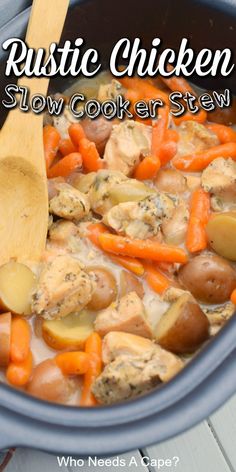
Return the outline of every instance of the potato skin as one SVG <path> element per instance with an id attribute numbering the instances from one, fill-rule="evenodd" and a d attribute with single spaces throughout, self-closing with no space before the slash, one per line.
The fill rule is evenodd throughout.
<path id="1" fill-rule="evenodd" d="M 168 168 L 170 169 L 160 169 L 155 180 L 155 184 L 158 189 L 158 190 L 169 193 L 176 194 L 185 192 L 187 189 L 186 181 L 186 177 L 176 170 L 172 168 Z"/>
<path id="2" fill-rule="evenodd" d="M 93 275 L 96 286 L 91 299 L 87 306 L 88 310 L 96 311 L 101 310 L 106 308 L 116 299 L 117 293 L 117 289 L 116 280 L 112 273 L 108 270 L 102 267 L 94 266 L 95 267 L 90 267 L 86 269 L 87 273 L 92 274 Z"/>
<path id="3" fill-rule="evenodd" d="M 112 127 L 112 123 L 104 118 L 103 117 L 99 117 L 98 119 L 92 120 L 88 118 L 85 118 L 81 123 L 87 138 L 91 141 L 94 142 L 100 155 L 103 155 L 105 147 L 111 133 Z"/>
<path id="4" fill-rule="evenodd" d="M 191 296 L 186 298 L 184 294 L 185 300 L 180 304 L 180 299 L 172 305 L 168 311 L 172 309 L 173 315 L 178 311 L 179 312 L 172 325 L 163 336 L 157 339 L 159 345 L 164 348 L 176 354 L 193 353 L 202 343 L 208 339 L 209 335 L 209 323 L 208 319 L 199 306 Z M 166 314 L 164 314 L 160 322 L 161 323 Z"/>
<path id="5" fill-rule="evenodd" d="M 191 292 L 196 299 L 205 303 L 222 303 L 230 299 L 230 295 L 236 286 L 236 272 L 233 268 L 227 261 L 220 257 L 215 255 L 201 255 L 195 257 L 179 269 L 178 279 L 182 287 Z"/>

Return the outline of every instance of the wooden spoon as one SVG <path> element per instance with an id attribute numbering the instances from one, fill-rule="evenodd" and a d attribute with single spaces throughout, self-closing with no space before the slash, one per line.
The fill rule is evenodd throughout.
<path id="1" fill-rule="evenodd" d="M 23 112 L 18 109 L 14 109 L 9 113 L 0 135 L 0 261 L 0 265 L 12 258 L 19 260 L 39 260 L 45 247 L 48 221 L 48 203 L 47 182 L 43 146 L 43 114 L 38 115 L 31 112 Z M 48 51 L 51 42 L 59 42 L 67 12 L 69 0 L 34 0 L 26 37 L 27 46 L 37 49 L 44 48 Z M 22 78 L 18 81 L 18 85 L 28 87 L 32 96 L 37 93 L 46 96 L 48 87 L 49 79 L 34 77 L 30 78 Z"/>

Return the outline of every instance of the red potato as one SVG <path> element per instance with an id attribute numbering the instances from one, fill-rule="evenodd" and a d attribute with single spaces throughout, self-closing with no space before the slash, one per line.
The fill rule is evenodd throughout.
<path id="1" fill-rule="evenodd" d="M 108 270 L 102 267 L 96 266 L 87 268 L 87 272 L 93 277 L 96 287 L 92 295 L 92 299 L 87 306 L 88 309 L 95 311 L 101 310 L 106 308 L 116 299 L 117 293 L 117 289 L 116 280 L 112 273 Z"/>
<path id="2" fill-rule="evenodd" d="M 73 382 L 65 376 L 63 374 L 61 370 L 53 359 L 49 359 L 42 362 L 36 366 L 33 372 L 32 377 L 27 387 L 27 392 L 32 395 L 36 397 L 46 401 L 64 404 L 68 403 L 69 400 L 73 392 Z"/>
<path id="3" fill-rule="evenodd" d="M 101 156 L 103 155 L 106 144 L 110 136 L 112 128 L 112 123 L 103 117 L 99 117 L 98 119 L 92 120 L 88 118 L 85 118 L 81 123 L 87 138 L 90 141 L 94 142 L 98 151 Z"/>
<path id="4" fill-rule="evenodd" d="M 211 304 L 223 303 L 229 299 L 232 292 L 236 287 L 236 272 L 230 264 L 224 259 L 218 256 L 209 254 L 210 255 L 200 255 L 193 258 L 186 264 L 179 269 L 178 280 L 181 286 L 191 292 L 196 299 L 205 303 L 213 303 Z"/>
<path id="5" fill-rule="evenodd" d="M 155 335 L 157 341 L 160 346 L 176 354 L 193 353 L 209 336 L 209 323 L 208 319 L 199 306 L 190 294 L 186 293 L 181 296 L 176 302 L 172 304 L 165 314 L 161 318 L 156 328 Z"/>
<path id="6" fill-rule="evenodd" d="M 183 175 L 178 171 L 172 168 L 167 168 L 169 169 L 160 169 L 154 182 L 158 190 L 169 193 L 173 194 L 177 194 L 185 192 L 187 190 L 186 177 Z"/>
<path id="7" fill-rule="evenodd" d="M 0 367 L 4 367 L 8 366 L 10 356 L 10 352 L 11 330 L 11 313 L 5 313 L 0 315 Z"/>

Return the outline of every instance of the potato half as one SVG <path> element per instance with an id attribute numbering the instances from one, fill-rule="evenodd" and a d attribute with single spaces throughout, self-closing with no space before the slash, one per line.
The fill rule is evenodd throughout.
<path id="1" fill-rule="evenodd" d="M 224 213 L 219 213 L 213 216 L 209 221 L 206 228 L 207 233 L 209 241 L 209 243 L 216 253 L 232 261 L 236 261 L 236 243 L 235 245 L 236 237 L 236 212 L 226 212 Z"/>
<path id="2" fill-rule="evenodd" d="M 183 294 L 167 311 L 162 317 L 157 326 L 155 332 L 155 336 L 158 343 L 160 345 L 164 348 L 176 354 L 181 354 L 194 352 L 209 336 L 209 322 L 206 316 L 190 294 Z"/>
<path id="3" fill-rule="evenodd" d="M 94 314 L 84 310 L 79 313 L 74 313 L 67 316 L 63 318 L 58 320 L 54 320 L 50 321 L 44 320 L 42 326 L 42 335 L 46 343 L 51 347 L 57 350 L 61 350 L 66 348 L 75 349 L 79 350 L 84 348 L 85 342 L 91 333 L 94 331 L 93 324 L 95 318 Z"/>
<path id="4" fill-rule="evenodd" d="M 11 261 L 0 267 L 0 310 L 9 311 L 15 314 L 22 315 L 29 315 L 31 312 L 30 303 L 31 305 L 31 298 L 32 292 L 36 282 L 36 278 L 32 271 L 26 265 L 13 261 Z"/>

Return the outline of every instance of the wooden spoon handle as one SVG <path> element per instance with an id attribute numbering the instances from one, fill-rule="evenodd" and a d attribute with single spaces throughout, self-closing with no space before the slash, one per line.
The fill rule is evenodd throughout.
<path id="1" fill-rule="evenodd" d="M 32 8 L 29 22 L 26 37 L 27 46 L 35 49 L 44 48 L 47 52 L 51 43 L 54 42 L 58 43 L 60 39 L 69 4 L 69 0 L 34 0 Z M 41 77 L 43 78 L 33 77 L 31 78 L 23 77 L 17 82 L 21 86 L 29 87 L 32 96 L 34 94 L 41 94 L 46 95 L 50 78 Z"/>

